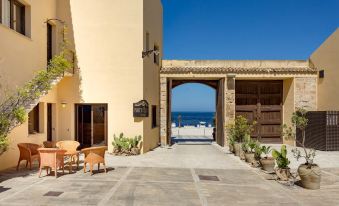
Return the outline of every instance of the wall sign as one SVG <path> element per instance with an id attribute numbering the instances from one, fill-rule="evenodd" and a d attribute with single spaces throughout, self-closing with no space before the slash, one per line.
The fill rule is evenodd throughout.
<path id="1" fill-rule="evenodd" d="M 148 117 L 149 115 L 149 105 L 147 101 L 146 100 L 142 100 L 138 102 L 133 104 L 133 117 Z"/>

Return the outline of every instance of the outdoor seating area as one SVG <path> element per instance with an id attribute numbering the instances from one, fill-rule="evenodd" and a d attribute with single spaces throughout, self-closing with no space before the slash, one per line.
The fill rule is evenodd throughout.
<path id="1" fill-rule="evenodd" d="M 84 166 L 84 172 L 86 172 L 86 165 L 89 164 L 90 168 L 91 175 L 93 175 L 93 165 L 97 163 L 99 172 L 100 168 L 100 164 L 103 164 L 105 173 L 106 173 L 105 154 L 107 147 L 105 146 L 85 148 L 86 149 L 79 150 L 80 142 L 68 140 L 70 141 L 62 141 L 56 142 L 44 141 L 43 145 L 34 144 L 30 143 L 20 143 L 17 145 L 20 151 L 20 155 L 16 169 L 17 171 L 19 170 L 21 161 L 26 160 L 26 169 L 29 164 L 29 169 L 32 170 L 32 162 L 38 162 L 38 166 L 39 170 L 38 176 L 41 177 L 42 170 L 46 168 L 47 175 L 51 174 L 53 169 L 56 179 L 58 176 L 58 170 L 62 170 L 63 175 L 64 174 L 65 166 L 66 164 L 69 174 L 73 173 L 73 166 L 76 165 L 75 173 L 79 169 L 80 157 L 80 153 L 85 153 Z"/>

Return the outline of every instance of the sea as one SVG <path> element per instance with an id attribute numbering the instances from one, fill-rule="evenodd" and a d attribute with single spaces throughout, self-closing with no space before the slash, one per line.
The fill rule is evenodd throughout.
<path id="1" fill-rule="evenodd" d="M 181 117 L 181 126 L 196 126 L 200 123 L 198 122 L 206 122 L 206 126 L 210 125 L 211 123 L 212 127 L 214 126 L 214 122 L 215 112 L 172 112 L 171 114 L 172 123 L 174 122 L 176 125 L 177 126 L 179 125 L 178 120 L 179 114 Z"/>

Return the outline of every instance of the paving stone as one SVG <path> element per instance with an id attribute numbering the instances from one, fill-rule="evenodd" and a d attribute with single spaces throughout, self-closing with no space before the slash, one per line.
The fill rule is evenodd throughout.
<path id="1" fill-rule="evenodd" d="M 110 200 L 113 205 L 119 205 L 123 206 L 127 205 L 154 206 L 168 206 L 166 205 L 180 206 L 201 205 L 197 192 L 193 183 L 174 183 L 140 182 L 142 183 L 134 182 L 126 182 L 121 185 L 118 190 Z"/>

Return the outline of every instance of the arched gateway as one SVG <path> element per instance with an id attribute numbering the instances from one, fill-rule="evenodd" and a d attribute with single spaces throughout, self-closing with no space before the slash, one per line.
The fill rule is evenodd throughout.
<path id="1" fill-rule="evenodd" d="M 289 120 L 295 108 L 303 107 L 309 110 L 316 110 L 317 106 L 316 98 L 317 70 L 309 61 L 297 61 L 247 60 L 232 61 L 206 60 L 163 60 L 160 72 L 160 123 L 161 129 L 160 133 L 162 146 L 171 144 L 171 91 L 174 87 L 187 82 L 194 82 L 206 84 L 216 89 L 217 93 L 216 110 L 216 141 L 220 146 L 225 146 L 227 142 L 227 132 L 224 126 L 234 120 L 235 116 L 240 115 L 244 116 L 251 121 L 257 121 L 256 131 L 252 134 L 262 142 L 279 143 L 283 142 L 288 143 L 281 138 L 281 124 L 290 124 Z"/>

